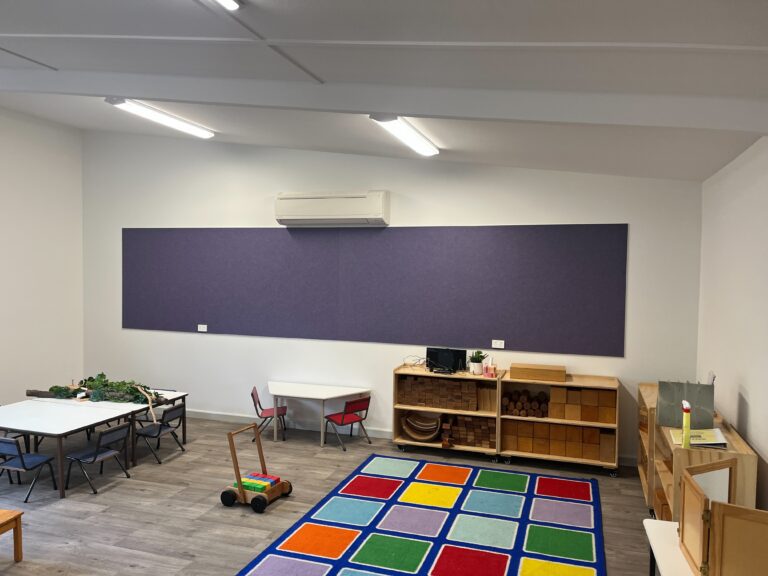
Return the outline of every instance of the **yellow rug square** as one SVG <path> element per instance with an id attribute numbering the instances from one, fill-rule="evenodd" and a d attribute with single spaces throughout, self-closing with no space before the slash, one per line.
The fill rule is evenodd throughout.
<path id="1" fill-rule="evenodd" d="M 447 508 L 452 508 L 461 493 L 461 488 L 457 487 L 436 485 L 417 482 L 412 482 L 401 495 L 398 499 L 401 502 L 434 507 Z"/>
<path id="2" fill-rule="evenodd" d="M 593 568 L 571 565 L 555 562 L 523 557 L 521 561 L 520 568 L 518 574 L 520 576 L 595 576 L 597 571 Z"/>

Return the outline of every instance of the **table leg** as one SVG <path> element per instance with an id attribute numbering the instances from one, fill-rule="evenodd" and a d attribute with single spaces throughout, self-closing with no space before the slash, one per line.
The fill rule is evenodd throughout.
<path id="1" fill-rule="evenodd" d="M 652 548 L 650 548 L 649 567 L 649 575 L 652 576 L 656 576 L 656 561 L 654 553 Z"/>
<path id="2" fill-rule="evenodd" d="M 131 466 L 136 466 L 136 454 L 134 438 L 135 440 L 135 432 L 136 418 L 133 412 L 130 417 L 130 431 L 128 441 L 124 446 L 124 463 L 127 470 Z M 130 452 L 130 459 L 129 457 L 129 450 Z M 129 459 L 131 461 L 129 466 Z"/>
<path id="3" fill-rule="evenodd" d="M 325 426 L 324 411 L 325 399 L 321 400 L 320 423 L 320 447 L 324 446 L 325 442 Z"/>
<path id="4" fill-rule="evenodd" d="M 182 417 L 182 444 L 187 444 L 187 425 L 186 402 L 186 397 L 182 397 L 182 404 L 184 405 L 184 409 Z"/>
<path id="5" fill-rule="evenodd" d="M 274 395 L 273 400 L 274 411 L 273 424 L 273 441 L 277 442 L 278 436 L 278 420 L 277 413 L 278 415 L 279 397 Z"/>
<path id="6" fill-rule="evenodd" d="M 65 498 L 65 488 L 64 465 L 63 437 L 59 436 L 57 439 L 57 448 L 56 452 L 57 466 L 58 472 L 59 492 L 60 498 Z"/>
<path id="7" fill-rule="evenodd" d="M 14 562 L 21 562 L 23 559 L 22 529 L 21 517 L 20 516 L 16 518 L 13 532 L 14 546 Z"/>

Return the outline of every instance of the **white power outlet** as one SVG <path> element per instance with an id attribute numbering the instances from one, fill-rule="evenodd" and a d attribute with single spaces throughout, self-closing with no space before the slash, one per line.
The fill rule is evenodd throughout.
<path id="1" fill-rule="evenodd" d="M 503 340 L 492 340 L 492 348 L 495 349 L 504 349 L 505 347 L 505 341 Z"/>
<path id="2" fill-rule="evenodd" d="M 208 330 L 208 325 L 206 324 L 198 324 L 197 327 L 197 331 L 200 332 L 207 332 Z"/>

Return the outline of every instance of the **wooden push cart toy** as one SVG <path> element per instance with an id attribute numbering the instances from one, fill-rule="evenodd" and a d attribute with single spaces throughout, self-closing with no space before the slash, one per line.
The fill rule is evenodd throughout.
<path id="1" fill-rule="evenodd" d="M 255 423 L 232 432 L 227 433 L 231 457 L 236 479 L 232 487 L 229 487 L 222 492 L 220 498 L 224 506 L 231 507 L 237 502 L 241 504 L 249 504 L 255 512 L 262 513 L 271 502 L 283 496 L 289 495 L 292 491 L 292 486 L 290 482 L 268 474 L 265 461 L 258 427 Z M 253 429 L 254 438 L 258 451 L 261 468 L 261 472 L 253 472 L 242 475 L 239 465 L 235 445 L 235 436 Z"/>

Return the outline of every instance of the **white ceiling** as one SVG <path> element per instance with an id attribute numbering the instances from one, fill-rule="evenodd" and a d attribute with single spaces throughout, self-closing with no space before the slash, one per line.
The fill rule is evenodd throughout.
<path id="1" fill-rule="evenodd" d="M 0 105 L 83 128 L 166 134 L 103 105 L 102 96 L 111 95 L 166 101 L 165 108 L 216 129 L 220 141 L 395 156 L 413 157 L 365 118 L 364 112 L 391 112 L 419 116 L 415 123 L 445 149 L 438 160 L 699 180 L 707 178 L 768 130 L 768 3 L 763 0 L 590 0 L 240 0 L 243 8 L 231 14 L 210 0 L 0 0 Z"/>

